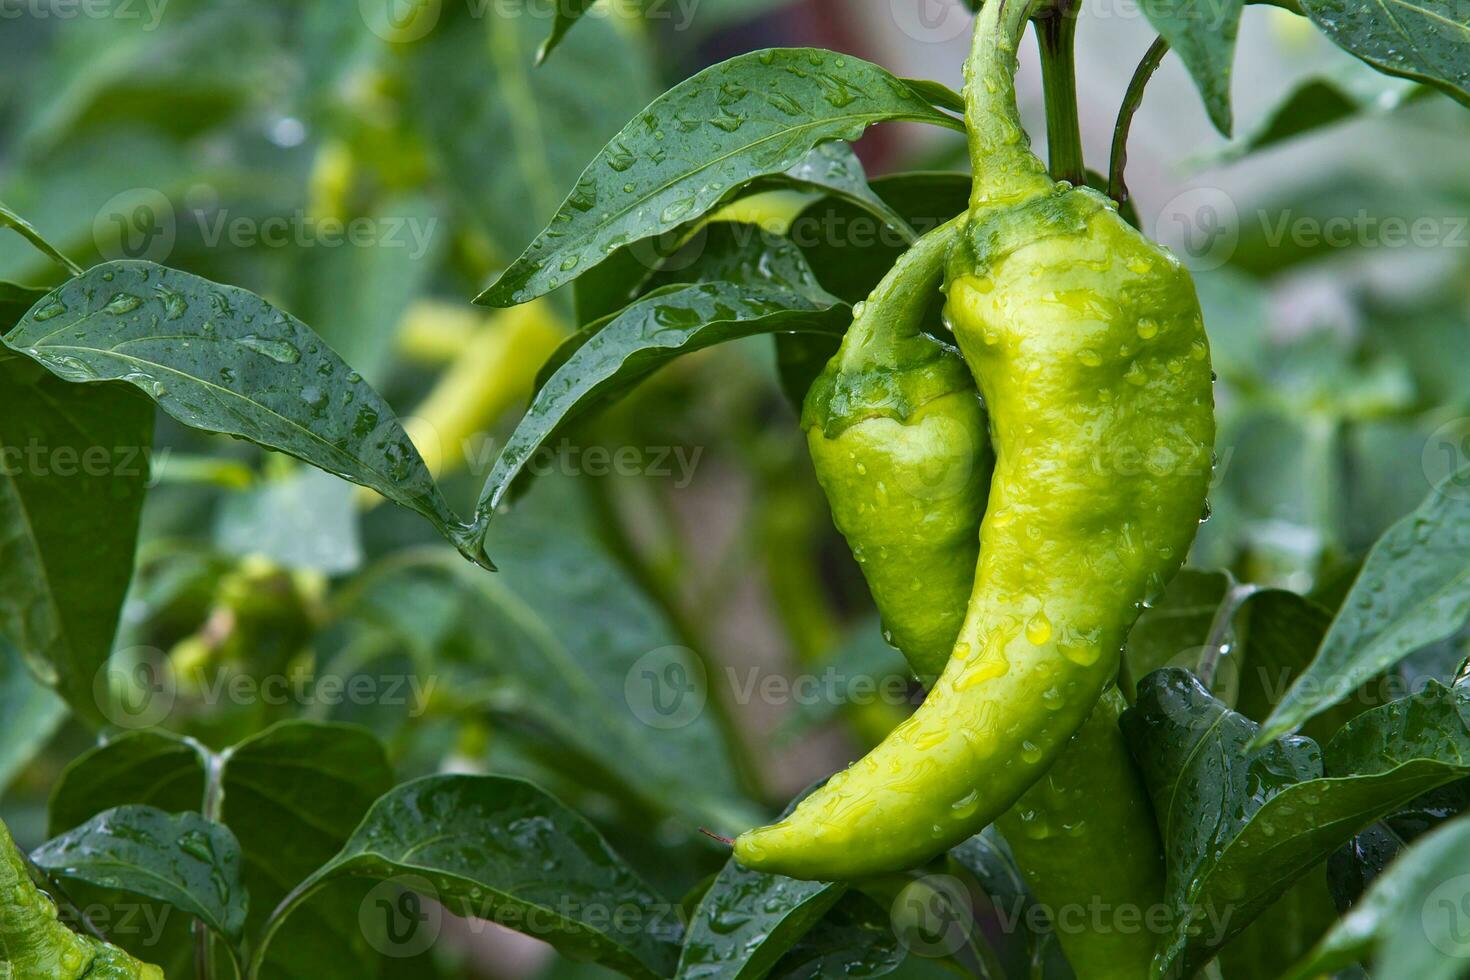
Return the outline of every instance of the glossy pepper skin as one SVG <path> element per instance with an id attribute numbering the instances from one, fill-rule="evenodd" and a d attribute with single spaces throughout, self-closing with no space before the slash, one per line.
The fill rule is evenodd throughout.
<path id="1" fill-rule="evenodd" d="M 1042 905 L 1071 919 L 1058 924 L 1057 938 L 1078 980 L 1134 980 L 1149 976 L 1158 934 L 1145 928 L 1121 928 L 1105 919 L 1103 929 L 1092 929 L 1094 907 L 1105 916 L 1128 915 L 1140 924 L 1163 899 L 1164 873 L 1162 849 L 1147 792 L 1130 756 L 1117 721 L 1127 703 L 1116 687 L 1108 689 L 1055 764 L 996 822 L 1032 892 Z"/>
<path id="2" fill-rule="evenodd" d="M 840 348 L 808 392 L 801 416 L 816 474 L 830 504 L 834 520 L 861 566 L 888 636 L 926 685 L 934 682 L 947 662 L 962 621 L 980 547 L 977 535 L 992 463 L 984 412 L 973 380 L 959 352 L 925 334 L 922 328 L 942 282 L 945 259 L 961 228 L 956 221 L 929 232 L 901 257 L 869 297 L 855 309 L 855 319 Z"/>
<path id="3" fill-rule="evenodd" d="M 0 822 L 0 976 L 12 980 L 164 980 L 160 967 L 139 962 L 122 950 L 90 937 L 75 934 L 59 921 L 56 906 L 30 879 L 25 863 L 4 825 Z"/>
<path id="4" fill-rule="evenodd" d="M 1096 192 L 1053 184 L 1026 144 L 1014 102 L 1015 47 L 1026 22 L 1027 5 L 996 0 L 983 6 L 967 77 L 967 116 L 976 177 L 967 227 L 949 258 L 946 317 L 985 400 L 996 457 L 973 591 L 950 661 L 924 704 L 873 751 L 813 793 L 784 821 L 740 835 L 734 853 L 749 868 L 807 879 L 843 880 L 911 868 L 960 842 L 1005 812 L 1055 761 L 1116 673 L 1121 645 L 1141 606 L 1181 564 L 1204 508 L 1214 431 L 1209 351 L 1192 282 L 1178 260 L 1134 231 Z"/>

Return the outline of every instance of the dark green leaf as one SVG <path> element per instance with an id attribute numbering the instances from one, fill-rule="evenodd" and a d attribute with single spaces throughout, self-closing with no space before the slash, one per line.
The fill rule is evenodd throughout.
<path id="1" fill-rule="evenodd" d="M 532 462 L 536 452 L 569 416 L 585 412 L 628 390 L 676 356 L 739 338 L 773 332 L 838 333 L 846 327 L 847 309 L 834 301 L 823 305 L 786 290 L 717 283 L 663 289 L 635 302 L 592 335 L 547 380 L 498 457 L 482 491 L 476 517 L 482 534 L 513 480 Z"/>
<path id="2" fill-rule="evenodd" d="M 730 278 L 740 257 L 720 247 L 720 228 L 754 259 L 761 250 L 782 252 L 779 264 L 790 271 L 767 277 L 759 267 L 772 260 L 762 257 L 757 260 L 759 278 L 788 279 L 792 288 L 807 289 L 810 270 L 799 271 L 793 264 L 806 262 L 783 236 L 802 209 L 810 203 L 801 192 L 832 197 L 881 222 L 897 239 L 907 242 L 913 235 L 905 219 L 870 187 L 862 167 L 848 144 L 836 140 L 817 145 L 790 170 L 746 184 L 721 208 L 662 235 L 618 248 L 607 260 L 577 279 L 574 287 L 579 321 L 586 325 L 611 315 L 650 289 L 673 282 L 748 281 L 748 275 Z M 739 230 L 742 224 L 752 226 L 748 231 Z"/>
<path id="3" fill-rule="evenodd" d="M 48 834 L 54 837 L 78 826 L 104 810 L 129 804 L 148 805 L 167 812 L 198 810 L 202 804 L 206 763 L 198 746 L 170 734 L 153 731 L 127 732 L 78 756 L 65 768 L 52 792 L 48 808 Z"/>
<path id="4" fill-rule="evenodd" d="M 1070 978 L 1072 973 L 1057 941 L 1054 926 L 1045 915 L 1039 916 L 1044 925 L 1041 929 L 1034 928 L 1041 910 L 1023 877 L 1008 844 L 994 827 L 990 827 L 948 852 L 948 861 L 972 875 L 983 891 L 1000 929 L 1000 937 L 986 935 L 985 940 L 994 948 L 1007 977 Z"/>
<path id="5" fill-rule="evenodd" d="M 1470 12 L 1453 0 L 1387 0 L 1369 5 L 1335 0 L 1302 0 L 1301 7 L 1317 26 L 1340 47 L 1388 74 L 1429 82 L 1461 102 L 1470 105 Z"/>
<path id="6" fill-rule="evenodd" d="M 441 679 L 436 698 L 478 715 L 487 711 L 506 735 L 514 733 L 543 750 L 548 765 L 584 786 L 630 802 L 638 812 L 675 816 L 687 826 L 740 827 L 755 817 L 740 803 L 733 767 L 706 701 L 710 681 L 693 651 L 683 648 L 669 625 L 610 559 L 572 526 L 565 500 L 539 492 L 494 525 L 490 540 L 503 564 L 503 574 L 489 576 L 443 552 L 412 567 L 402 565 L 367 581 L 355 614 L 414 644 L 424 644 Z M 560 489 L 556 480 L 545 491 Z"/>
<path id="7" fill-rule="evenodd" d="M 1464 975 L 1465 958 L 1470 957 L 1470 939 L 1464 931 L 1463 912 L 1470 900 L 1470 818 L 1461 818 L 1448 823 L 1416 842 L 1390 865 L 1348 914 L 1338 922 L 1311 954 L 1284 974 L 1281 980 L 1305 980 L 1335 972 L 1373 955 L 1373 976 L 1425 980 L 1451 980 Z"/>
<path id="8" fill-rule="evenodd" d="M 1247 748 L 1258 727 L 1213 698 L 1193 676 L 1181 669 L 1164 669 L 1149 676 L 1140 687 L 1139 702 L 1124 715 L 1122 725 L 1154 799 L 1168 858 L 1166 896 L 1175 916 L 1170 934 L 1162 943 L 1154 968 L 1160 976 L 1177 967 L 1187 974 L 1202 965 L 1305 873 L 1364 827 L 1422 793 L 1470 772 L 1470 693 L 1433 684 L 1421 694 L 1367 712 L 1345 726 L 1322 753 L 1311 739 L 1291 736 L 1254 751 Z"/>
<path id="9" fill-rule="evenodd" d="M 50 290 L 40 287 L 30 287 L 0 280 L 0 333 L 7 331 L 17 323 L 28 310 L 38 302 Z"/>
<path id="10" fill-rule="evenodd" d="M 610 142 L 585 171 L 549 226 L 477 301 L 490 305 L 510 306 L 546 293 L 602 261 L 619 246 L 666 232 L 714 208 L 732 189 L 760 176 L 780 173 L 797 164 L 814 146 L 831 139 L 854 140 L 873 122 L 907 120 L 956 126 L 956 120 L 936 110 L 890 73 L 863 60 L 814 49 L 771 49 L 737 57 L 698 74 L 664 94 Z"/>
<path id="11" fill-rule="evenodd" d="M 499 4 L 486 16 L 476 16 L 473 4 L 443 3 L 441 16 L 431 33 L 404 51 L 413 121 L 421 128 L 440 173 L 477 232 L 487 237 L 498 268 L 551 219 L 567 190 L 622 123 L 646 106 L 657 92 L 647 48 L 608 17 L 594 17 L 567 40 L 567 48 L 553 66 L 538 70 L 533 63 L 553 6 L 562 12 L 569 0 L 530 0 Z"/>
<path id="12" fill-rule="evenodd" d="M 531 784 L 517 779 L 487 776 L 443 775 L 422 778 L 396 787 L 376 802 L 341 851 L 313 874 L 284 906 L 274 924 L 289 916 L 303 898 L 328 881 L 346 876 L 364 877 L 428 897 L 458 915 L 494 921 L 542 939 L 579 958 L 596 959 L 632 976 L 656 978 L 670 975 L 677 955 L 679 928 L 674 906 L 648 888 L 585 820 Z"/>
<path id="13" fill-rule="evenodd" d="M 567 33 L 598 0 L 556 0 L 554 21 L 551 30 L 537 52 L 537 64 L 541 64 L 560 43 Z"/>
<path id="14" fill-rule="evenodd" d="M 852 304 L 866 297 L 909 244 L 909 240 L 848 201 L 829 199 L 814 203 L 792 222 L 787 236 L 802 250 L 823 288 Z M 968 203 L 970 183 L 969 175 L 942 173 L 909 173 L 874 179 L 871 187 L 919 233 L 927 232 L 963 211 Z"/>
<path id="15" fill-rule="evenodd" d="M 845 884 L 804 881 L 747 870 L 731 858 L 699 904 L 688 926 L 676 976 L 680 980 L 749 980 L 766 976 L 780 959 L 827 914 L 848 889 Z"/>
<path id="16" fill-rule="evenodd" d="M 1466 471 L 1443 480 L 1417 510 L 1392 526 L 1374 547 L 1310 666 L 1295 682 L 1262 728 L 1257 744 L 1288 731 L 1350 695 L 1361 684 L 1417 650 L 1453 633 L 1470 617 L 1470 498 Z"/>
<path id="17" fill-rule="evenodd" d="M 1184 568 L 1171 580 L 1162 596 L 1142 612 L 1127 638 L 1126 658 L 1133 677 L 1140 680 L 1157 668 L 1168 665 L 1196 666 L 1211 626 L 1233 583 L 1227 573 Z"/>
<path id="18" fill-rule="evenodd" d="M 119 616 L 132 572 L 140 514 L 147 487 L 154 415 L 147 401 L 122 385 L 79 387 L 62 382 L 31 363 L 0 348 L 0 634 L 17 649 L 37 676 L 56 687 L 73 710 L 93 724 L 107 720 L 112 705 L 106 675 L 100 673 L 112 652 Z"/>
<path id="19" fill-rule="evenodd" d="M 373 800 L 391 785 L 392 773 L 380 744 L 367 732 L 354 726 L 294 721 L 279 724 L 235 746 L 220 760 L 223 797 L 221 821 L 235 833 L 244 854 L 244 880 L 251 898 L 246 930 L 253 935 L 278 902 L 298 883 L 340 849 Z M 131 803 L 146 804 L 171 812 L 200 809 L 204 797 L 205 761 L 196 744 L 151 731 L 126 734 L 78 758 L 64 773 L 50 804 L 50 825 L 53 836 L 111 807 Z M 286 924 L 271 958 L 272 976 L 356 979 L 377 959 L 358 925 L 357 909 L 363 895 L 344 882 L 334 901 L 311 901 Z"/>
<path id="20" fill-rule="evenodd" d="M 1349 58 L 1321 73 L 1302 80 L 1268 111 L 1264 119 L 1247 135 L 1227 148 L 1222 155 L 1222 159 L 1230 160 L 1341 122 L 1369 114 L 1382 114 L 1395 109 L 1428 90 L 1409 81 L 1389 78 Z"/>
<path id="21" fill-rule="evenodd" d="M 1141 6 L 1150 23 L 1178 54 L 1191 75 L 1203 99 L 1211 121 L 1222 134 L 1229 137 L 1232 127 L 1230 80 L 1235 46 L 1244 0 L 1142 0 Z"/>
<path id="22" fill-rule="evenodd" d="M 130 893 L 163 902 L 204 922 L 211 929 L 237 944 L 240 940 L 246 917 L 247 895 L 241 879 L 241 856 L 239 844 L 227 828 L 188 811 L 174 816 L 156 808 L 132 805 L 110 809 L 34 850 L 30 858 L 51 875 Z"/>
<path id="23" fill-rule="evenodd" d="M 52 690 L 38 682 L 27 668 L 18 652 L 8 643 L 0 638 L 0 719 L 4 719 L 5 737 L 0 740 L 0 797 L 4 796 L 4 790 L 50 738 L 66 716 L 65 705 Z"/>
<path id="24" fill-rule="evenodd" d="M 898 968 L 907 954 L 891 924 L 888 911 L 861 893 L 849 892 L 777 962 L 768 975 L 773 980 L 825 980 L 832 977 L 868 978 L 888 975 Z"/>
<path id="25" fill-rule="evenodd" d="M 251 293 L 146 262 L 122 261 L 96 266 L 52 292 L 4 340 L 68 382 L 125 380 L 146 393 L 173 417 L 194 428 L 233 435 L 294 456 L 345 479 L 369 487 L 422 515 L 464 551 L 467 531 L 451 511 L 405 431 L 387 403 L 305 325 Z"/>

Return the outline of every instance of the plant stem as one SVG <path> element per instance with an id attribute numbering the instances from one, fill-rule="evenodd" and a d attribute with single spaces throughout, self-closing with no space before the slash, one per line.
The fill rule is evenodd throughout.
<path id="1" fill-rule="evenodd" d="M 1040 50 L 1046 112 L 1049 169 L 1052 177 L 1079 186 L 1086 183 L 1076 92 L 1074 54 L 1076 15 L 1071 3 L 1063 0 L 1034 21 Z"/>
<path id="2" fill-rule="evenodd" d="M 1159 36 L 1149 48 L 1140 62 L 1126 90 L 1115 127 L 1111 150 L 1108 195 L 1121 206 L 1128 199 L 1129 195 L 1124 176 L 1127 159 L 1127 142 L 1133 118 L 1142 99 L 1145 87 L 1169 49 L 1168 42 Z"/>
<path id="3" fill-rule="evenodd" d="M 975 27 L 971 51 L 965 66 L 964 94 L 973 180 L 970 211 L 975 212 L 1012 203 L 1047 192 L 1053 183 L 1044 166 L 1030 150 L 1029 143 L 1020 121 L 1016 103 L 1014 79 L 1017 67 L 1017 48 L 1036 0 L 992 0 L 983 6 Z"/>

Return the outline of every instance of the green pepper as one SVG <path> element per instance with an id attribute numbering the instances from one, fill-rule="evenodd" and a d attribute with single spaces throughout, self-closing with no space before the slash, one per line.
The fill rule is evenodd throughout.
<path id="1" fill-rule="evenodd" d="M 978 531 L 992 462 L 984 414 L 976 387 L 958 351 L 926 334 L 922 329 L 939 293 L 947 253 L 959 234 L 960 223 L 955 220 L 928 233 L 900 258 L 871 295 L 854 309 L 854 321 L 840 348 L 810 389 L 803 405 L 802 420 L 816 474 L 832 509 L 833 517 L 864 573 L 889 640 L 904 653 L 920 679 L 932 684 L 948 660 L 963 619 L 979 549 Z"/>
<path id="2" fill-rule="evenodd" d="M 1028 4 L 999 1 L 983 6 L 965 82 L 974 179 L 966 227 L 948 259 L 946 318 L 986 402 L 996 463 L 980 534 L 980 559 L 965 619 L 948 664 L 924 704 L 873 751 L 804 800 L 785 820 L 741 834 L 734 853 L 749 868 L 807 879 L 842 880 L 913 867 L 967 838 L 1011 807 L 1059 756 L 1116 673 L 1123 639 L 1142 606 L 1182 563 L 1204 506 L 1214 429 L 1209 350 L 1192 281 L 1176 258 L 1126 225 L 1108 199 L 1088 189 L 1053 183 L 1026 143 L 1014 101 L 1015 51 L 1029 12 Z"/>
<path id="3" fill-rule="evenodd" d="M 76 934 L 60 922 L 55 904 L 31 880 L 24 858 L 17 849 L 6 827 L 0 822 L 0 976 L 13 980 L 163 980 L 163 972 L 156 966 L 141 963 L 123 951 L 93 938 Z"/>
<path id="4" fill-rule="evenodd" d="M 905 253 L 859 309 L 841 347 L 807 395 L 803 413 L 812 459 L 837 525 L 858 558 L 889 638 L 926 685 L 933 683 L 949 658 L 973 584 L 992 458 L 976 385 L 958 354 L 921 332 L 934 297 L 938 296 L 945 258 L 959 231 L 958 221 L 931 231 Z M 1034 895 L 1055 913 L 1059 942 L 1082 980 L 1147 976 L 1156 936 L 1140 928 L 1075 928 L 1075 912 L 1140 915 L 1162 901 L 1162 855 L 1150 802 L 1116 724 L 1125 700 L 1111 687 L 1050 771 L 997 820 Z"/>
<path id="5" fill-rule="evenodd" d="M 1158 935 L 1145 927 L 1152 909 L 1162 903 L 1164 883 L 1163 856 L 1151 804 L 1117 722 L 1127 702 L 1114 686 L 1101 699 L 1055 764 L 996 823 L 1011 848 L 1022 875 L 1041 904 L 1051 910 L 1058 940 L 1078 980 L 1136 980 L 1149 974 Z"/>

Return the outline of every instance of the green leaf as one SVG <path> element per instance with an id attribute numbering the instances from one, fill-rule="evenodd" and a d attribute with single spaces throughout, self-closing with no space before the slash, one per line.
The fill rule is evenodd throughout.
<path id="1" fill-rule="evenodd" d="M 468 531 L 453 514 L 412 443 L 386 401 L 301 322 L 249 292 L 146 262 L 124 261 L 101 264 L 53 291 L 4 338 L 6 344 L 32 358 L 65 381 L 90 382 L 120 379 L 135 385 L 178 421 L 200 430 L 230 434 L 296 457 L 340 477 L 370 488 L 422 515 L 464 552 Z"/>
<path id="2" fill-rule="evenodd" d="M 13 327 L 31 307 L 35 305 L 50 290 L 40 287 L 30 287 L 0 280 L 0 334 Z"/>
<path id="3" fill-rule="evenodd" d="M 1339 920 L 1314 950 L 1282 976 L 1282 980 L 1307 980 L 1339 971 L 1373 955 L 1373 976 L 1412 977 L 1418 980 L 1451 980 L 1462 975 L 1470 949 L 1460 916 L 1470 901 L 1470 818 L 1462 817 L 1445 824 L 1419 840 L 1390 864 L 1348 914 Z"/>
<path id="4" fill-rule="evenodd" d="M 51 689 L 39 683 L 25 666 L 20 654 L 8 643 L 0 638 L 0 718 L 4 719 L 5 737 L 0 740 L 0 799 L 4 796 L 5 789 L 53 735 L 67 715 L 65 705 Z"/>
<path id="5" fill-rule="evenodd" d="M 802 250 L 822 286 L 850 304 L 864 299 L 910 243 L 903 236 L 876 223 L 873 217 L 846 200 L 828 199 L 814 203 L 793 221 L 787 235 Z M 917 172 L 873 179 L 871 188 L 918 232 L 928 231 L 966 210 L 971 180 L 967 174 Z"/>
<path id="6" fill-rule="evenodd" d="M 701 72 L 658 98 L 602 150 L 585 171 L 551 223 L 477 301 L 492 306 L 514 305 L 545 294 L 602 261 L 619 246 L 666 232 L 716 207 L 733 189 L 755 178 L 788 170 L 819 143 L 834 139 L 853 141 L 871 124 L 904 119 L 955 127 L 958 121 L 934 109 L 894 75 L 866 61 L 816 49 L 771 49 L 740 56 Z"/>
<path id="7" fill-rule="evenodd" d="M 1307 871 L 1367 825 L 1428 790 L 1470 773 L 1470 692 L 1431 684 L 1423 693 L 1365 713 L 1345 726 L 1322 753 L 1311 739 L 1291 736 L 1255 751 L 1246 748 L 1258 726 L 1216 701 L 1188 671 L 1172 668 L 1154 672 L 1142 683 L 1137 704 L 1123 715 L 1122 726 L 1154 800 L 1168 857 L 1166 896 L 1175 918 L 1155 961 L 1155 977 L 1198 969 Z"/>
<path id="8" fill-rule="evenodd" d="M 1008 843 L 992 825 L 948 852 L 947 862 L 972 876 L 983 891 L 1001 927 L 1002 936 L 984 936 L 984 941 L 995 949 L 1006 976 L 1036 978 L 1072 977 L 1056 937 L 1055 926 L 1043 912 L 1022 876 Z"/>
<path id="9" fill-rule="evenodd" d="M 404 52 L 412 121 L 421 129 L 436 168 L 475 230 L 488 237 L 497 269 L 545 225 L 591 158 L 616 134 L 621 124 L 647 105 L 658 91 L 648 47 L 607 17 L 594 17 L 577 31 L 554 66 L 538 70 L 533 62 L 554 5 L 560 13 L 568 0 L 531 0 L 499 5 L 487 16 L 476 16 L 474 7 L 462 3 L 442 4 L 435 29 Z"/>
<path id="10" fill-rule="evenodd" d="M 1374 546 L 1309 668 L 1297 679 L 1260 730 L 1255 745 L 1289 731 L 1348 696 L 1358 686 L 1415 651 L 1457 631 L 1470 616 L 1470 554 L 1465 545 L 1470 539 L 1470 497 L 1463 474 L 1450 476 L 1435 487 L 1420 507 L 1391 527 Z"/>
<path id="11" fill-rule="evenodd" d="M 742 827 L 756 817 L 740 801 L 733 765 L 707 701 L 710 680 L 694 652 L 680 646 L 675 632 L 615 563 L 590 538 L 573 527 L 574 507 L 545 491 L 564 489 L 554 480 L 495 525 L 491 538 L 504 573 L 490 576 L 442 552 L 411 565 L 402 561 L 365 580 L 361 599 L 350 613 L 425 649 L 441 682 L 434 696 L 442 711 L 456 708 L 474 718 L 488 713 L 504 737 L 520 736 L 552 768 L 583 787 L 632 803 L 635 812 L 675 817 L 686 826 Z"/>
<path id="12" fill-rule="evenodd" d="M 223 795 L 220 821 L 233 831 L 244 853 L 243 878 L 251 898 L 246 928 L 251 935 L 292 888 L 339 850 L 374 799 L 390 787 L 393 776 L 380 743 L 368 731 L 350 725 L 289 721 L 275 725 L 215 758 Z M 50 833 L 57 835 L 112 807 L 136 802 L 172 812 L 200 809 L 204 797 L 206 765 L 211 763 L 198 743 L 151 731 L 126 734 L 77 758 L 63 774 L 50 802 Z M 270 959 L 273 976 L 356 979 L 377 959 L 358 925 L 357 910 L 365 892 L 344 881 L 337 894 L 309 903 L 288 922 Z"/>
<path id="13" fill-rule="evenodd" d="M 309 894 L 333 879 L 354 875 L 398 886 L 434 900 L 455 914 L 494 921 L 546 941 L 577 958 L 597 960 L 632 976 L 654 978 L 670 975 L 677 955 L 679 928 L 674 905 L 655 893 L 615 854 L 591 824 L 530 783 L 506 777 L 443 775 L 425 777 L 394 788 L 376 802 L 343 848 L 295 891 L 272 920 L 278 927 Z M 262 938 L 261 953 L 273 939 L 274 928 Z"/>
<path id="14" fill-rule="evenodd" d="M 390 367 L 398 329 L 411 302 L 422 295 L 439 266 L 450 234 L 440 208 L 424 197 L 395 197 L 379 203 L 372 213 L 353 217 L 352 222 L 369 222 L 382 233 L 369 243 L 294 249 L 290 261 L 289 300 L 282 303 L 300 320 L 309 324 L 324 341 L 371 384 L 380 384 Z"/>
<path id="15" fill-rule="evenodd" d="M 108 719 L 109 685 L 96 683 L 112 651 L 121 608 L 131 577 L 141 509 L 146 492 L 154 413 L 147 401 L 120 384 L 82 388 L 67 384 L 0 348 L 0 634 L 16 648 L 39 678 L 54 686 L 78 715 L 95 724 Z"/>
<path id="16" fill-rule="evenodd" d="M 1238 159 L 1248 154 L 1345 121 L 1367 115 L 1380 115 L 1394 110 L 1430 91 L 1410 81 L 1387 77 L 1352 59 L 1344 58 L 1321 72 L 1301 80 L 1272 108 L 1251 132 L 1225 149 L 1220 156 L 1221 161 Z"/>
<path id="17" fill-rule="evenodd" d="M 129 804 L 148 805 L 167 812 L 199 810 L 203 797 L 206 762 L 201 747 L 177 736 L 153 731 L 126 732 L 84 753 L 69 763 L 54 786 L 48 806 L 48 835 L 55 837 L 81 824 L 102 811 Z"/>
<path id="18" fill-rule="evenodd" d="M 1184 567 L 1168 584 L 1163 594 L 1143 611 L 1128 635 L 1125 654 L 1133 678 L 1140 679 L 1165 665 L 1196 666 L 1212 625 L 1233 584 L 1229 574 Z"/>
<path id="19" fill-rule="evenodd" d="M 189 811 L 175 815 L 148 806 L 123 806 L 104 811 L 83 824 L 47 842 L 31 854 L 32 861 L 53 876 L 122 891 L 163 902 L 205 923 L 209 928 L 238 945 L 246 918 L 247 895 L 241 879 L 241 854 L 239 844 L 227 828 Z"/>
<path id="20" fill-rule="evenodd" d="M 551 31 L 538 49 L 536 60 L 538 65 L 544 63 L 548 56 L 560 43 L 567 33 L 598 0 L 558 0 L 555 4 L 555 14 Z"/>
<path id="21" fill-rule="evenodd" d="M 1198 88 L 1211 121 L 1224 136 L 1230 136 L 1232 128 L 1230 82 L 1234 50 L 1245 0 L 1180 0 L 1142 0 L 1141 6 L 1150 23 L 1179 55 Z"/>
<path id="22" fill-rule="evenodd" d="M 689 923 L 676 975 L 677 980 L 750 980 L 767 976 L 775 964 L 826 915 L 847 891 L 847 884 L 804 881 L 747 870 L 731 857 L 704 896 Z"/>
<path id="23" fill-rule="evenodd" d="M 768 975 L 773 980 L 807 980 L 839 976 L 868 978 L 889 975 L 903 963 L 907 954 L 892 926 L 888 911 L 866 896 L 856 892 L 846 893 L 832 910 L 808 932 L 777 962 Z"/>
<path id="24" fill-rule="evenodd" d="M 535 453 L 565 420 L 615 399 L 675 357 L 735 339 L 772 332 L 840 333 L 846 326 L 848 309 L 832 300 L 823 305 L 782 289 L 760 289 L 723 282 L 664 288 L 635 302 L 590 336 L 545 383 L 499 455 L 481 493 L 476 519 L 482 535 L 514 479 L 533 461 Z"/>
<path id="25" fill-rule="evenodd" d="M 805 205 L 773 194 L 781 190 L 833 198 L 882 222 L 904 244 L 914 237 L 908 221 L 871 188 L 860 162 L 848 144 L 837 140 L 820 144 L 787 171 L 748 183 L 726 205 L 661 236 L 619 247 L 608 259 L 577 279 L 574 286 L 579 320 L 585 325 L 613 314 L 650 289 L 673 282 L 748 281 L 748 275 L 735 278 L 721 272 L 719 252 L 714 250 L 714 263 L 702 262 L 709 237 L 721 234 L 737 238 L 748 233 L 738 229 L 742 223 L 754 226 L 742 242 L 753 251 L 762 242 L 785 253 L 780 257 L 792 286 L 806 291 L 811 273 L 792 268 L 793 262 L 805 262 L 791 244 L 777 234 L 784 234 Z M 764 209 L 752 201 L 763 194 L 770 207 Z M 756 270 L 770 258 L 755 259 Z M 788 218 L 781 212 L 794 208 L 798 210 Z M 726 220 L 727 214 L 735 214 L 736 220 Z M 697 258 L 692 267 L 685 264 Z"/>
<path id="26" fill-rule="evenodd" d="M 1370 5 L 1336 0 L 1302 0 L 1301 7 L 1312 21 L 1336 44 L 1384 73 L 1431 83 L 1462 103 L 1470 104 L 1470 15 L 1463 5 L 1449 0 L 1384 0 Z"/>

